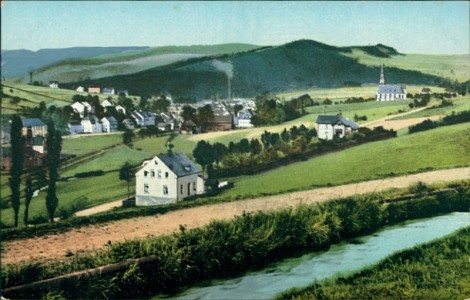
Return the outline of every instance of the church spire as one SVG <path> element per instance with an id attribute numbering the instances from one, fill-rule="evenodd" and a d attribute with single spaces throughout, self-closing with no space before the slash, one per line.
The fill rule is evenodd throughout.
<path id="1" fill-rule="evenodd" d="M 385 85 L 384 72 L 384 65 L 382 64 L 381 68 L 381 72 L 379 85 Z"/>

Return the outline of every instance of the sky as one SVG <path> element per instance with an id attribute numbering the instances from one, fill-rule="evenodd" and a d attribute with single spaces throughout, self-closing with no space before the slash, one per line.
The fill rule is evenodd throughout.
<path id="1" fill-rule="evenodd" d="M 63 48 L 81 46 L 136 46 L 205 45 L 227 43 L 245 43 L 259 45 L 278 45 L 301 39 L 309 39 L 336 46 L 373 45 L 380 43 L 396 48 L 400 53 L 446 54 L 469 54 L 469 1 L 422 1 L 412 2 L 378 1 L 327 2 L 319 1 L 261 1 L 200 1 L 196 2 L 172 1 L 32 1 L 2 0 L 1 17 L 1 50 L 23 49 L 36 50 L 47 48 Z"/>

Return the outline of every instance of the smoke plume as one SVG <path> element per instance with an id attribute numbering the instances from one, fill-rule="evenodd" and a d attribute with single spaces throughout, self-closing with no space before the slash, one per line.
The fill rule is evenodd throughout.
<path id="1" fill-rule="evenodd" d="M 213 60 L 212 65 L 218 70 L 226 74 L 227 77 L 230 81 L 233 77 L 233 65 L 229 62 L 224 62 L 217 60 Z"/>

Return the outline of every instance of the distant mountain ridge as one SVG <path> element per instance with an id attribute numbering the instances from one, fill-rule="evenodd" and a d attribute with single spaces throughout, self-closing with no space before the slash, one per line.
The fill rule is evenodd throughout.
<path id="1" fill-rule="evenodd" d="M 75 58 L 92 57 L 106 54 L 121 53 L 128 51 L 132 51 L 148 49 L 150 47 L 71 47 L 73 48 L 51 49 L 43 49 L 36 51 L 22 49 L 18 50 L 1 50 L 1 74 L 7 78 L 11 78 L 21 76 L 26 74 L 30 71 L 70 58 Z"/>
<path id="2" fill-rule="evenodd" d="M 310 40 L 300 40 L 279 46 L 265 47 L 239 53 L 198 57 L 185 60 L 131 74 L 79 81 L 62 85 L 65 87 L 74 88 L 79 85 L 84 86 L 97 85 L 103 87 L 112 86 L 118 88 L 128 89 L 131 94 L 155 94 L 168 93 L 175 97 L 194 97 L 198 99 L 206 99 L 215 97 L 226 98 L 228 94 L 228 76 L 214 66 L 214 59 L 230 65 L 233 70 L 233 77 L 231 81 L 231 92 L 233 96 L 246 97 L 251 97 L 264 92 L 278 92 L 316 87 L 321 88 L 339 87 L 352 83 L 362 84 L 367 83 L 378 83 L 380 72 L 379 66 L 369 66 L 359 63 L 357 58 L 347 56 L 354 50 L 361 50 L 366 55 L 385 58 L 400 54 L 394 48 L 382 45 L 359 47 L 336 47 Z M 387 82 L 398 84 L 438 84 L 443 78 L 414 71 L 395 68 L 387 68 L 386 73 Z"/>

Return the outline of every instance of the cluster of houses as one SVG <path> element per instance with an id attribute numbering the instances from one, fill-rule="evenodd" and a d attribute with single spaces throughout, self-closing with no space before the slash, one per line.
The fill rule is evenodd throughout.
<path id="1" fill-rule="evenodd" d="M 190 121 L 184 121 L 181 115 L 184 106 L 188 105 L 196 109 L 206 105 L 210 105 L 214 114 L 214 118 L 210 123 L 207 129 L 209 131 L 219 131 L 230 130 L 234 128 L 248 128 L 253 127 L 251 120 L 255 107 L 255 101 L 242 99 L 227 101 L 204 101 L 193 104 L 180 104 L 171 102 L 166 113 L 156 113 L 136 110 L 129 114 L 122 121 L 122 128 L 133 129 L 137 127 L 142 127 L 155 126 L 161 131 L 178 131 L 184 133 L 193 133 L 198 132 L 196 125 Z M 117 119 L 114 116 L 104 117 L 100 119 L 94 115 L 95 109 L 92 105 L 85 101 L 77 101 L 70 106 L 80 119 L 75 119 L 68 124 L 68 130 L 70 134 L 108 133 L 117 131 L 119 126 Z M 120 105 L 114 105 L 108 98 L 99 104 L 106 110 L 113 106 L 116 112 L 126 115 L 126 109 Z M 233 109 L 237 106 L 244 108 L 235 114 Z"/>

